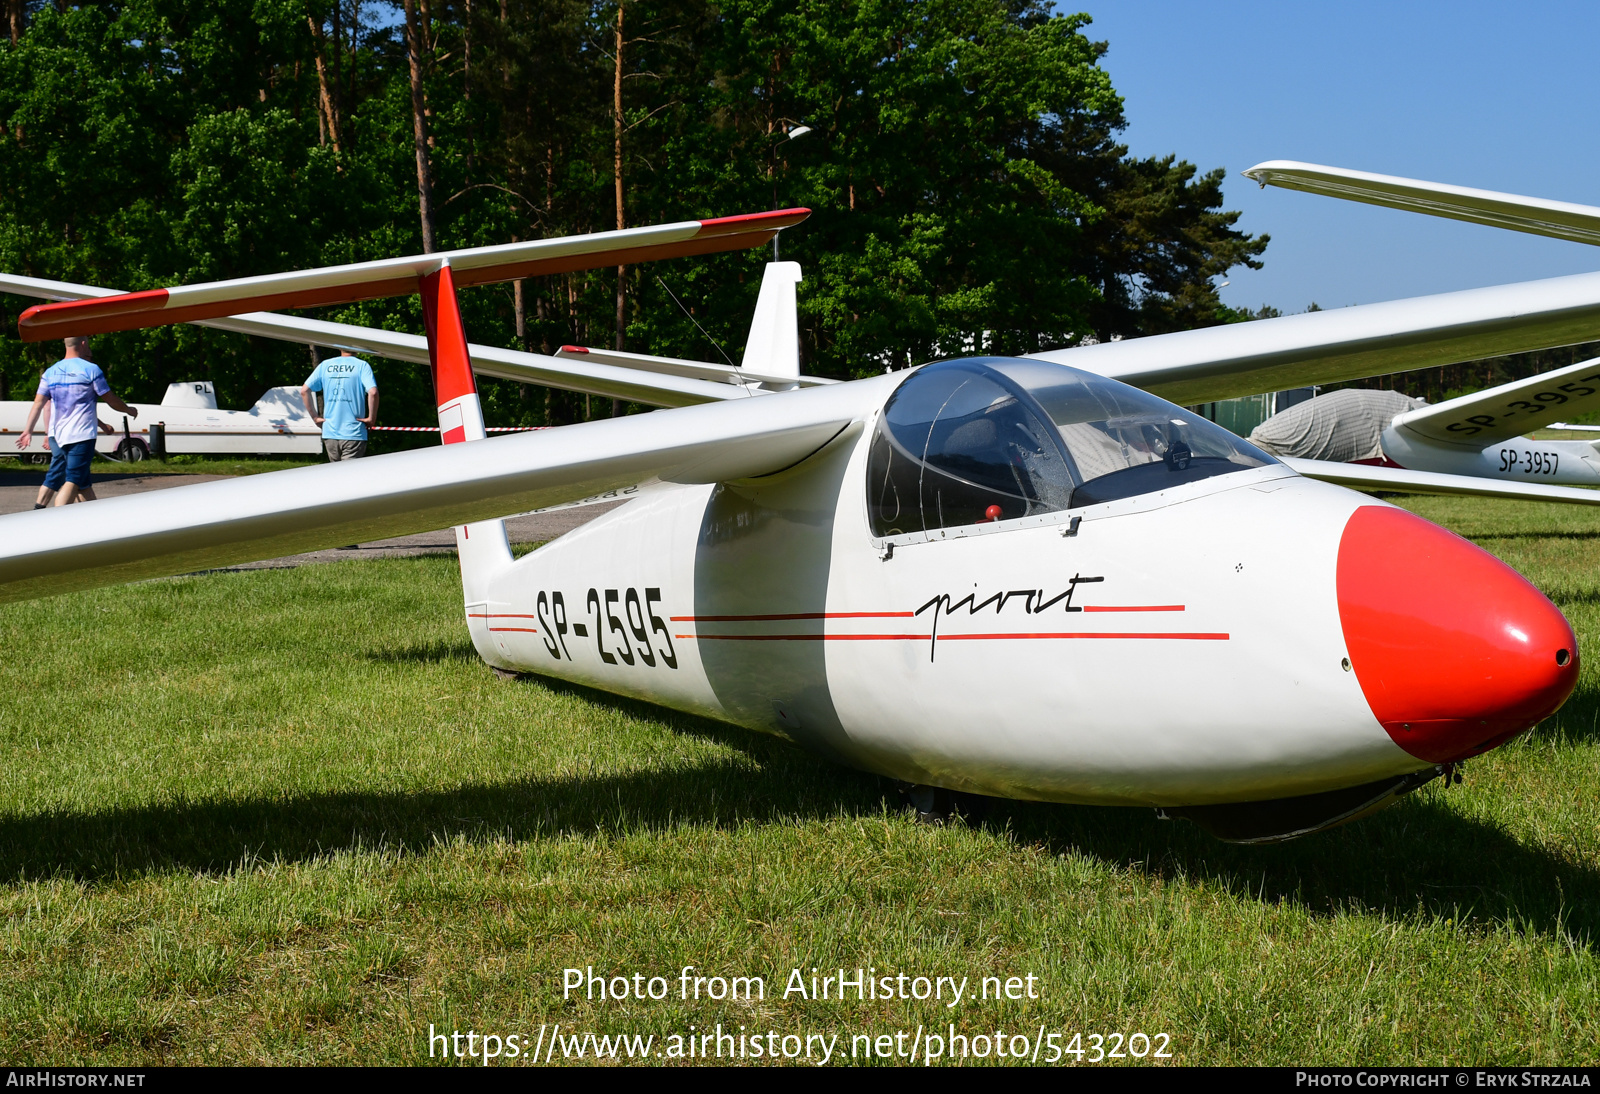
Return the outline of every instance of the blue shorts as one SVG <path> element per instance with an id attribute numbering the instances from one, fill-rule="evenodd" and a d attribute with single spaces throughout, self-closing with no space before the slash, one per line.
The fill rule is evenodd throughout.
<path id="1" fill-rule="evenodd" d="M 82 491 L 92 484 L 90 467 L 95 451 L 95 440 L 91 439 L 62 446 L 57 444 L 52 437 L 49 441 L 52 457 L 43 486 L 52 491 L 59 491 L 65 482 L 70 481 Z"/>

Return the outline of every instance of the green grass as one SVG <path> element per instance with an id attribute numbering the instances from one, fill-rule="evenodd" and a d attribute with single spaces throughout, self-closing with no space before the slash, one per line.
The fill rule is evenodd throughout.
<path id="1" fill-rule="evenodd" d="M 95 459 L 93 475 L 260 475 L 265 472 L 326 462 L 313 456 L 287 456 L 280 459 L 270 456 L 171 456 L 166 459 L 142 459 L 136 465 L 109 459 Z M 0 457 L 0 472 L 33 473 L 42 481 L 45 476 L 45 464 L 25 464 L 14 457 Z"/>
<path id="2" fill-rule="evenodd" d="M 149 459 L 132 463 L 97 458 L 93 464 L 94 475 L 133 474 L 141 475 L 164 474 L 181 474 L 249 475 L 326 462 L 318 457 L 281 457 L 177 455 L 164 459 Z M 46 470 L 44 465 L 25 465 L 15 457 L 0 457 L 0 471 L 25 473 L 33 472 L 42 480 Z"/>
<path id="3" fill-rule="evenodd" d="M 717 1024 L 800 1033 L 876 1034 L 956 1023 L 968 1032 L 1168 1033 L 1178 1063 L 1591 1063 L 1600 1053 L 1600 808 L 1594 786 L 1600 747 L 1600 513 L 1506 502 L 1424 499 L 1407 505 L 1472 537 L 1535 579 L 1575 623 L 1587 668 L 1567 708 L 1532 734 L 1469 765 L 1464 786 L 1428 789 L 1361 823 L 1277 848 L 1233 848 L 1149 812 L 1000 803 L 979 826 L 915 826 L 885 783 L 736 729 L 546 680 L 497 680 L 466 642 L 453 559 L 415 558 L 187 578 L 0 608 L 7 669 L 0 710 L 0 1057 L 10 1063 L 425 1062 L 428 1027 L 537 1035 L 540 1026 L 662 1036 Z M 861 965 L 897 974 L 1040 977 L 1043 999 L 940 1006 L 930 1002 L 784 1002 L 788 970 Z M 564 967 L 675 977 L 686 963 L 706 973 L 767 977 L 764 1003 L 563 1001 Z"/>

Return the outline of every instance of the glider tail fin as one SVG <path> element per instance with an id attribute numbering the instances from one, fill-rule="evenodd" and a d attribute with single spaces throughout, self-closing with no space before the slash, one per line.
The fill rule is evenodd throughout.
<path id="1" fill-rule="evenodd" d="M 487 436 L 450 265 L 447 259 L 439 269 L 419 278 L 442 443 L 446 445 L 485 440 Z M 491 520 L 455 527 L 465 600 L 470 610 L 486 603 L 489 583 L 494 574 L 513 560 L 503 521 Z"/>
<path id="2" fill-rule="evenodd" d="M 794 262 L 772 262 L 767 265 L 740 370 L 764 375 L 798 379 L 800 373 L 796 293 L 795 285 L 801 280 L 801 265 Z"/>

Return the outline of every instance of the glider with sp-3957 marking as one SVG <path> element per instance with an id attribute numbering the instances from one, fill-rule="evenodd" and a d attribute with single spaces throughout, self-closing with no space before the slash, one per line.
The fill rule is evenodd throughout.
<path id="1" fill-rule="evenodd" d="M 1384 423 L 1379 440 L 1386 463 L 1411 470 L 1506 481 L 1600 486 L 1600 447 L 1585 441 L 1531 439 L 1530 432 L 1555 425 L 1558 419 L 1600 411 L 1600 359 L 1593 359 L 1405 412 Z M 1292 161 L 1268 161 L 1243 172 L 1264 187 L 1268 185 L 1600 246 L 1600 208 Z M 1353 469 L 1344 481 L 1361 486 L 1363 472 Z"/>
<path id="2" fill-rule="evenodd" d="M 579 352 L 519 363 L 556 384 L 567 367 L 578 390 L 605 366 L 699 404 L 485 442 L 473 375 L 484 349 L 467 345 L 457 305 L 455 271 L 474 251 L 396 260 L 410 281 L 374 279 L 369 267 L 255 278 L 168 292 L 188 310 L 165 317 L 144 298 L 103 297 L 31 308 L 21 323 L 28 339 L 218 317 L 252 307 L 324 302 L 298 293 L 420 291 L 443 446 L 0 518 L 0 599 L 34 597 L 455 524 L 468 628 L 477 650 L 496 669 L 554 676 L 788 737 L 851 765 L 908 782 L 933 797 L 948 791 L 1063 802 L 1158 806 L 1227 838 L 1254 842 L 1296 836 L 1359 816 L 1530 727 L 1557 709 L 1578 681 L 1578 649 L 1563 615 L 1521 576 L 1468 542 L 1400 509 L 1301 474 L 1166 399 L 1192 402 L 1600 337 L 1600 275 L 1571 277 L 1011 358 L 958 359 L 847 383 L 801 385 L 797 351 L 769 328 L 793 321 L 793 264 L 769 265 L 751 344 L 767 346 L 758 378 L 697 379 L 688 362 Z M 512 559 L 501 516 L 646 483 L 629 502 L 521 559 Z M 584 261 L 607 267 L 638 244 L 623 231 L 581 238 Z M 1384 483 L 1396 488 L 1469 491 L 1458 476 L 1395 472 Z M 266 315 L 277 336 L 322 342 L 333 325 Z M 1585 490 L 1488 483 L 1502 495 L 1588 502 Z M 763 243 L 791 212 L 745 218 L 737 240 Z M 477 264 L 475 282 L 495 280 L 493 265 Z M 505 276 L 526 276 L 526 250 Z"/>

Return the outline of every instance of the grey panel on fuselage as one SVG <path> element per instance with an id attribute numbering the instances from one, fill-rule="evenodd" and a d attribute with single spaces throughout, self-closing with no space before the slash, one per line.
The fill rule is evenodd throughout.
<path id="1" fill-rule="evenodd" d="M 716 487 L 705 508 L 695 554 L 694 600 L 700 658 L 710 686 L 732 719 L 751 728 L 765 728 L 848 763 L 850 750 L 828 687 L 824 634 L 833 548 L 833 529 L 839 491 L 859 433 L 850 429 L 825 449 L 787 473 Z M 730 617 L 768 617 L 757 624 Z M 773 616 L 793 616 L 774 626 Z"/>

